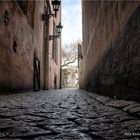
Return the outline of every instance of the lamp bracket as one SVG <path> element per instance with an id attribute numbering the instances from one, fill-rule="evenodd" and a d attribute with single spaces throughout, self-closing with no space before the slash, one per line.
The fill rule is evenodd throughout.
<path id="1" fill-rule="evenodd" d="M 59 35 L 49 35 L 49 40 L 54 40 L 55 38 L 59 38 Z"/>
<path id="2" fill-rule="evenodd" d="M 42 14 L 42 20 L 45 21 L 46 21 L 52 17 L 50 16 L 55 17 L 56 17 L 56 11 L 55 14 L 46 14 L 48 13 Z"/>

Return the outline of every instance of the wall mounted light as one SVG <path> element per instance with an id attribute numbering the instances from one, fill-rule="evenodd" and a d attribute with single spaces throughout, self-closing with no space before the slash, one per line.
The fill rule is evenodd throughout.
<path id="1" fill-rule="evenodd" d="M 49 40 L 54 40 L 55 38 L 59 38 L 63 27 L 59 21 L 59 24 L 56 26 L 58 35 L 49 35 Z"/>
<path id="2" fill-rule="evenodd" d="M 59 0 L 53 0 L 52 2 L 53 10 L 56 12 L 54 14 L 50 13 L 49 12 L 49 11 L 43 14 L 42 15 L 42 20 L 45 21 L 47 21 L 51 16 L 55 17 L 54 16 L 56 17 L 58 10 L 59 10 L 60 2 Z"/>
<path id="3" fill-rule="evenodd" d="M 58 12 L 60 4 L 60 1 L 58 0 L 54 0 L 52 1 L 53 9 L 55 12 L 55 14 Z"/>
<path id="4" fill-rule="evenodd" d="M 59 24 L 56 26 L 58 34 L 60 34 L 62 30 L 63 27 L 59 21 Z"/>

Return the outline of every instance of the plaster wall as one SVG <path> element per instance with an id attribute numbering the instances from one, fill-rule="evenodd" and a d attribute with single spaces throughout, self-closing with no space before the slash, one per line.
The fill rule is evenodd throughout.
<path id="1" fill-rule="evenodd" d="M 25 89 L 32 89 L 33 83 L 33 63 L 33 59 L 34 41 L 34 35 L 32 27 L 29 24 L 26 17 L 21 10 L 17 2 L 7 1 L 0 1 L 0 90 L 4 91 L 8 90 L 21 89 L 27 90 Z M 9 15 L 9 21 L 7 25 L 5 25 L 4 21 L 4 17 L 5 11 L 8 11 Z M 15 45 L 15 51 L 13 48 Z"/>
<path id="2" fill-rule="evenodd" d="M 40 83 L 42 90 L 44 87 L 44 76 L 45 76 L 44 71 L 44 67 L 45 63 L 44 65 L 45 61 L 44 63 L 45 55 L 45 46 L 44 42 L 45 44 L 44 37 L 44 25 L 45 27 L 44 23 L 45 24 L 43 20 L 42 22 L 42 15 L 44 12 L 44 1 L 36 1 L 35 4 L 34 19 L 34 28 L 33 32 L 34 32 L 35 50 L 34 55 L 39 59 L 40 63 Z"/>
<path id="3" fill-rule="evenodd" d="M 139 83 L 138 77 L 139 75 L 138 62 L 140 57 L 138 56 L 139 47 L 135 45 L 140 43 L 137 35 L 135 38 L 132 34 L 138 34 L 139 28 L 139 10 L 135 11 L 139 5 L 140 2 L 136 1 L 111 1 L 113 2 L 105 1 L 82 1 L 83 29 L 83 48 L 84 52 L 83 67 L 83 78 L 80 87 L 90 91 L 98 92 L 97 93 L 113 97 L 121 98 L 138 100 L 139 95 L 138 92 L 140 91 L 138 87 Z M 133 55 L 134 52 L 136 56 Z"/>
<path id="4" fill-rule="evenodd" d="M 48 79 L 49 83 L 48 81 L 49 86 L 48 84 L 49 89 L 53 89 L 58 88 L 56 89 L 60 88 L 60 65 L 61 61 L 60 63 L 61 59 L 61 34 L 59 38 L 55 38 L 54 40 L 49 40 L 49 46 L 48 51 L 49 55 L 48 56 L 49 62 L 48 77 L 49 75 Z M 57 14 L 57 17 L 55 18 L 51 17 L 49 23 L 50 21 L 49 35 L 53 35 L 53 28 L 55 28 L 59 23 L 60 21 L 61 23 L 61 6 Z M 56 53 L 56 58 L 54 61 L 52 54 L 53 54 L 52 50 L 53 52 L 53 44 L 54 42 L 52 41 L 55 41 L 55 45 L 54 46 Z M 57 35 L 56 33 L 55 35 Z M 55 78 L 56 76 L 56 80 Z"/>

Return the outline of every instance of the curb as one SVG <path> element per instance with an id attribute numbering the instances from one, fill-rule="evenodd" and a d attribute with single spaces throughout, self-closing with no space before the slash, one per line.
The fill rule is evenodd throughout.
<path id="1" fill-rule="evenodd" d="M 85 91 L 86 94 L 91 97 L 98 101 L 104 105 L 105 105 L 116 108 L 125 112 L 126 112 L 135 117 L 140 118 L 140 103 L 138 103 L 134 101 L 119 100 L 113 99 L 109 97 L 106 97 L 101 95 L 95 94 L 97 93 L 89 92 Z"/>

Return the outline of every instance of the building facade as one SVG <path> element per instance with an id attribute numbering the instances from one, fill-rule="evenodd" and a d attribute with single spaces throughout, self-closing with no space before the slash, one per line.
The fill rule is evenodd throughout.
<path id="1" fill-rule="evenodd" d="M 56 31 L 56 27 L 61 21 L 61 6 L 60 6 L 56 16 L 49 16 L 46 14 L 54 13 L 52 4 L 52 0 L 32 1 L 27 0 L 23 1 L 6 1 L 2 0 L 4 1 L 0 1 L 0 91 L 27 90 L 31 90 L 59 88 L 60 86 L 60 58 L 61 36 L 50 39 L 50 35 L 53 35 Z M 43 16 L 44 15 L 47 17 L 43 18 Z"/>
<path id="2" fill-rule="evenodd" d="M 83 0 L 82 3 L 83 40 L 83 63 L 81 67 L 82 69 L 82 74 L 80 87 L 89 91 L 93 91 L 100 94 L 109 96 L 114 97 L 135 100 L 140 101 L 140 90 L 139 86 L 140 82 L 139 83 L 140 75 L 140 36 L 140 15 L 139 17 L 140 9 L 140 1 L 87 1 Z"/>
<path id="3" fill-rule="evenodd" d="M 76 66 L 71 66 L 67 65 L 69 66 L 62 67 L 62 71 L 61 80 L 62 78 L 61 83 L 62 81 L 61 86 L 63 88 L 77 88 L 79 86 L 78 83 L 78 67 Z"/>

